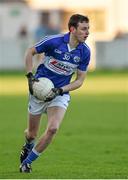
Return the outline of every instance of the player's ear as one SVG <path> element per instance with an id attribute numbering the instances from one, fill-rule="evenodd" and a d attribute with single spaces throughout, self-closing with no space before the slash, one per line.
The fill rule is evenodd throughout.
<path id="1" fill-rule="evenodd" d="M 76 27 L 72 26 L 70 28 L 70 32 L 74 32 L 75 28 Z"/>

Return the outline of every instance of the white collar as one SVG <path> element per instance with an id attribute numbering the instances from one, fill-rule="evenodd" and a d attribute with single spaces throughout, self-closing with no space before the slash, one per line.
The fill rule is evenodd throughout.
<path id="1" fill-rule="evenodd" d="M 72 48 L 71 50 L 71 48 L 69 44 L 69 42 L 67 45 L 69 53 L 70 52 L 75 49 L 77 48 Z"/>

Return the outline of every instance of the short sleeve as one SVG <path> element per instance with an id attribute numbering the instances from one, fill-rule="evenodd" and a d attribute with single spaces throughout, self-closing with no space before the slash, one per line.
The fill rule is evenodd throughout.
<path id="1" fill-rule="evenodd" d="M 37 53 L 41 53 L 45 52 L 45 53 L 49 50 L 51 42 L 50 44 L 50 38 L 47 36 L 45 37 L 40 41 L 36 44 L 34 46 L 37 52 Z"/>
<path id="2" fill-rule="evenodd" d="M 90 61 L 90 53 L 91 55 L 90 50 L 87 51 L 89 52 L 84 53 L 83 57 L 80 62 L 78 68 L 78 69 L 82 71 L 86 71 Z"/>

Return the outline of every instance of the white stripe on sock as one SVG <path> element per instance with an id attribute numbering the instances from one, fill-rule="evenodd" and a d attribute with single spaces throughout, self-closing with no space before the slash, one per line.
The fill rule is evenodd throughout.
<path id="1" fill-rule="evenodd" d="M 33 148 L 32 151 L 38 156 L 42 153 L 37 152 L 35 148 Z"/>

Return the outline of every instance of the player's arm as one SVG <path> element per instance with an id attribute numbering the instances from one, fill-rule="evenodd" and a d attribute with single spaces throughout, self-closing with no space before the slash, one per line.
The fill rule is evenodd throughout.
<path id="1" fill-rule="evenodd" d="M 52 44 L 52 40 L 49 38 L 44 37 L 43 39 L 33 46 L 34 47 L 28 48 L 28 49 L 26 53 L 25 58 L 26 69 L 27 73 L 32 72 L 33 66 L 33 61 L 32 59 L 35 54 L 38 54 L 45 53 L 51 48 Z"/>
<path id="2" fill-rule="evenodd" d="M 32 48 L 28 48 L 27 52 L 26 50 L 25 59 L 26 70 L 27 74 L 26 74 L 28 81 L 28 85 L 30 94 L 33 94 L 33 85 L 34 81 L 38 81 L 38 79 L 35 79 L 35 78 L 32 73 L 33 67 L 33 57 L 36 53 L 37 54 L 35 47 L 30 47 Z"/>
<path id="3" fill-rule="evenodd" d="M 62 86 L 63 92 L 65 92 L 72 91 L 81 87 L 85 79 L 86 75 L 86 71 L 82 71 L 78 69 L 77 71 L 76 78 L 74 81 L 67 85 L 63 87 Z"/>
<path id="4" fill-rule="evenodd" d="M 26 71 L 27 73 L 32 72 L 33 68 L 33 60 L 32 60 L 34 55 L 37 54 L 35 47 L 30 47 L 32 48 L 28 48 L 27 52 L 26 50 L 25 59 Z"/>
<path id="5" fill-rule="evenodd" d="M 83 83 L 86 76 L 87 69 L 90 59 L 90 51 L 88 48 L 88 52 L 85 52 L 83 56 L 82 61 L 81 60 L 77 69 L 76 79 L 74 81 L 67 85 L 63 87 L 62 88 L 63 92 L 65 92 L 72 91 L 81 87 Z"/>
<path id="6" fill-rule="evenodd" d="M 76 79 L 74 81 L 67 85 L 60 88 L 53 88 L 51 92 L 51 94 L 47 99 L 46 97 L 46 101 L 49 101 L 53 99 L 58 95 L 63 95 L 64 92 L 72 91 L 81 87 L 83 83 L 86 76 L 86 71 L 77 70 L 77 72 Z"/>
<path id="7" fill-rule="evenodd" d="M 28 49 L 25 55 L 25 62 L 27 74 L 26 75 L 28 79 L 29 92 L 32 94 L 33 94 L 33 85 L 34 81 L 38 81 L 38 79 L 35 79 L 35 78 L 32 73 L 33 67 L 33 56 L 36 54 L 44 53 L 48 51 L 49 47 L 50 44 L 51 46 L 51 41 L 45 38 L 44 38 L 33 47 L 29 48 Z"/>

